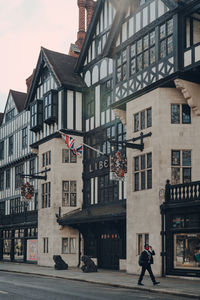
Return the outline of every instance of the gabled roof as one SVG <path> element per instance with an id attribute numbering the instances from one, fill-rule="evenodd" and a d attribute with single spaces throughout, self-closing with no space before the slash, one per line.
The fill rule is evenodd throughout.
<path id="1" fill-rule="evenodd" d="M 49 69 L 53 75 L 56 81 L 60 87 L 62 86 L 67 87 L 73 89 L 73 88 L 80 89 L 84 88 L 86 86 L 83 80 L 74 70 L 77 62 L 77 58 L 61 53 L 57 52 L 41 47 L 40 56 L 39 54 L 38 62 L 34 74 L 31 85 L 27 100 L 26 106 L 28 106 L 34 96 L 34 93 L 37 87 L 38 82 L 44 65 L 46 64 Z"/>
<path id="2" fill-rule="evenodd" d="M 26 101 L 27 94 L 25 93 L 12 90 L 10 90 L 10 94 L 12 95 L 14 102 L 19 113 L 24 110 L 25 105 Z"/>
<path id="3" fill-rule="evenodd" d="M 3 121 L 4 113 L 0 113 L 0 125 L 1 125 Z"/>
<path id="4" fill-rule="evenodd" d="M 74 70 L 77 60 L 77 58 L 64 54 L 53 51 L 43 48 L 42 49 L 42 50 L 48 62 L 51 67 L 51 69 L 54 73 L 61 85 L 68 86 L 80 87 L 81 88 L 85 86 L 84 82 L 80 76 L 76 73 L 75 74 Z"/>

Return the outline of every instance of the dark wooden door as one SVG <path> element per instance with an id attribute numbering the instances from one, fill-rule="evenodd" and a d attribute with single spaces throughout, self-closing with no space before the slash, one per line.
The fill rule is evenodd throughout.
<path id="1" fill-rule="evenodd" d="M 122 244 L 122 240 L 118 238 L 117 239 L 107 238 L 105 239 L 99 239 L 98 242 L 98 267 L 101 268 L 108 269 L 119 270 L 119 261 L 121 254 Z"/>

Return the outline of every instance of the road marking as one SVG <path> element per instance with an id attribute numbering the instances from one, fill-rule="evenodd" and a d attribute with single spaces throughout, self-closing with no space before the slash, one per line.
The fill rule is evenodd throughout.
<path id="1" fill-rule="evenodd" d="M 8 292 L 2 291 L 0 289 L 0 294 L 8 294 Z"/>

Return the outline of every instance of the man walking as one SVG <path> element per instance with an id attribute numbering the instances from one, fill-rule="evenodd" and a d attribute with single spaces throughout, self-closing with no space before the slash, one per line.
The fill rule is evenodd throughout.
<path id="1" fill-rule="evenodd" d="M 155 253 L 151 246 L 150 246 L 147 244 L 145 244 L 145 249 L 142 253 L 140 257 L 140 264 L 142 267 L 141 273 L 138 281 L 138 285 L 139 285 L 143 286 L 142 282 L 143 278 L 144 275 L 146 270 L 148 271 L 152 281 L 154 285 L 161 283 L 156 281 L 151 268 L 151 264 L 153 264 L 153 255 L 155 255 Z"/>

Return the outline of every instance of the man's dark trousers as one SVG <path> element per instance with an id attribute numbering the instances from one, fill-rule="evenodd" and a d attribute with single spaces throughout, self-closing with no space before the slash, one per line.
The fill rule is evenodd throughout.
<path id="1" fill-rule="evenodd" d="M 152 281 L 154 284 L 156 281 L 152 271 L 151 266 L 150 264 L 146 264 L 142 266 L 142 269 L 141 274 L 138 281 L 140 283 L 142 282 L 143 278 L 144 275 L 146 270 L 148 271 Z"/>

